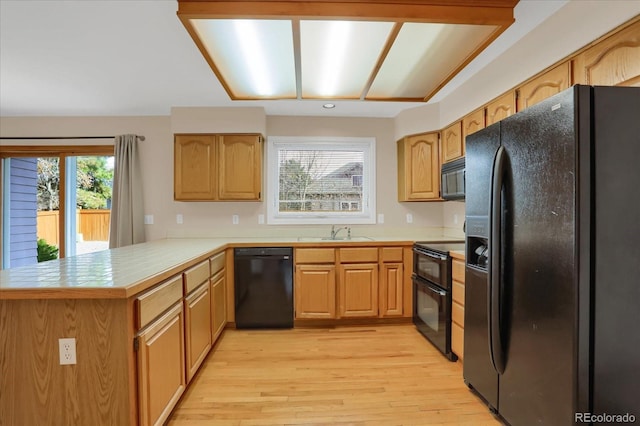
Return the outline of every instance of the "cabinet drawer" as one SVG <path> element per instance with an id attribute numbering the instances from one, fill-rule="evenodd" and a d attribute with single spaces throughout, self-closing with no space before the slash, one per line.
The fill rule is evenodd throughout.
<path id="1" fill-rule="evenodd" d="M 204 282 L 207 281 L 210 276 L 209 267 L 209 261 L 205 260 L 184 272 L 184 276 L 185 294 L 188 294 L 197 287 Z"/>
<path id="2" fill-rule="evenodd" d="M 457 259 L 452 259 L 452 279 L 460 282 L 463 283 L 465 282 L 465 262 L 461 260 Z"/>
<path id="3" fill-rule="evenodd" d="M 452 299 L 455 303 L 456 302 L 462 306 L 464 306 L 465 302 L 465 287 L 463 283 L 454 280 L 453 282 L 452 280 Z"/>
<path id="4" fill-rule="evenodd" d="M 335 249 L 331 248 L 299 248 L 295 250 L 294 256 L 296 264 L 303 264 L 326 263 L 335 263 Z"/>
<path id="5" fill-rule="evenodd" d="M 212 277 L 214 275 L 225 267 L 225 252 L 222 252 L 210 258 L 210 273 Z"/>
<path id="6" fill-rule="evenodd" d="M 179 275 L 156 287 L 136 298 L 137 314 L 137 328 L 140 329 L 146 326 L 155 318 L 168 309 L 182 298 L 183 294 L 183 289 L 182 276 Z"/>
<path id="7" fill-rule="evenodd" d="M 462 306 L 457 303 L 452 303 L 452 321 L 462 327 L 464 327 L 464 307 Z"/>
<path id="8" fill-rule="evenodd" d="M 342 263 L 373 262 L 378 262 L 378 249 L 373 247 L 368 247 L 366 248 L 343 248 L 339 249 L 340 259 L 341 264 Z"/>
<path id="9" fill-rule="evenodd" d="M 381 250 L 381 257 L 383 262 L 403 262 L 403 247 L 383 247 Z"/>

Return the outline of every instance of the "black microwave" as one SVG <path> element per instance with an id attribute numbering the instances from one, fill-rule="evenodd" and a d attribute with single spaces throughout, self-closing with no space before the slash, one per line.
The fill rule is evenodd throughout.
<path id="1" fill-rule="evenodd" d="M 465 200 L 465 159 L 464 157 L 446 163 L 442 165 L 441 184 L 441 195 L 444 200 Z"/>

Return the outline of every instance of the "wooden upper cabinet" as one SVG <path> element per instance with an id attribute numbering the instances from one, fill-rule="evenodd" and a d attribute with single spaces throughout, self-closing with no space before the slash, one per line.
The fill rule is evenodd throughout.
<path id="1" fill-rule="evenodd" d="M 469 114 L 463 118 L 462 123 L 462 127 L 463 147 L 467 146 L 466 145 L 466 138 L 467 136 L 476 132 L 481 129 L 485 128 L 485 110 L 486 109 L 482 108 Z"/>
<path id="2" fill-rule="evenodd" d="M 636 20 L 636 22 L 607 38 L 578 55 L 574 60 L 574 83 L 579 84 L 613 86 L 640 86 L 640 20 Z"/>
<path id="3" fill-rule="evenodd" d="M 183 200 L 206 201 L 215 200 L 217 195 L 216 176 L 216 139 L 214 135 L 176 135 L 174 145 L 174 200 Z"/>
<path id="4" fill-rule="evenodd" d="M 517 110 L 521 111 L 537 103 L 566 89 L 570 86 L 571 77 L 570 62 L 567 61 L 544 73 L 524 84 L 518 89 L 517 106 Z"/>
<path id="5" fill-rule="evenodd" d="M 262 136 L 257 134 L 235 135 L 192 134 L 175 135 L 174 156 L 174 199 L 181 201 L 226 201 L 261 200 L 262 172 Z"/>
<path id="6" fill-rule="evenodd" d="M 503 95 L 487 105 L 486 124 L 488 126 L 514 114 L 516 111 L 515 91 L 511 91 Z"/>
<path id="7" fill-rule="evenodd" d="M 398 141 L 398 201 L 423 201 L 440 199 L 440 169 L 438 132 L 408 136 Z"/>
<path id="8" fill-rule="evenodd" d="M 442 131 L 442 164 L 464 156 L 464 148 L 462 134 L 462 122 L 458 121 Z"/>
<path id="9" fill-rule="evenodd" d="M 221 135 L 218 142 L 219 152 L 219 165 L 218 169 L 219 195 L 219 200 L 261 200 L 262 172 L 262 135 Z"/>

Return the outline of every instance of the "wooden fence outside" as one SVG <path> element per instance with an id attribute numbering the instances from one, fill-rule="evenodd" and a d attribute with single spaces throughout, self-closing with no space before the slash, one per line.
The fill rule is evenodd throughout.
<path id="1" fill-rule="evenodd" d="M 110 210 L 76 210 L 76 216 L 77 232 L 82 235 L 83 241 L 108 241 L 109 236 L 110 216 Z M 37 234 L 39 239 L 45 239 L 48 244 L 59 246 L 60 235 L 59 232 L 59 211 L 39 211 L 37 215 Z"/>

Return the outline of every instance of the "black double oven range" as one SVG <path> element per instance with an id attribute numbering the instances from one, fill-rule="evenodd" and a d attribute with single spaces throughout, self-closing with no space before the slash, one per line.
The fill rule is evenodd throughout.
<path id="1" fill-rule="evenodd" d="M 413 283 L 413 321 L 418 331 L 438 349 L 451 361 L 456 361 L 457 357 L 451 350 L 451 340 L 452 282 L 451 278 L 452 262 L 449 253 L 454 250 L 464 250 L 465 244 L 461 242 L 431 243 L 418 242 L 413 245 L 414 269 L 412 277 Z"/>

